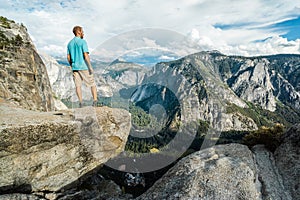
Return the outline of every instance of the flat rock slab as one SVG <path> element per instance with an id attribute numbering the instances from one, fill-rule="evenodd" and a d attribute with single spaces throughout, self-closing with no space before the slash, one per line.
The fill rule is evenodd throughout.
<path id="1" fill-rule="evenodd" d="M 42 112 L 30 111 L 14 107 L 0 101 L 0 119 L 1 123 L 0 134 L 0 192 L 11 191 L 17 190 L 22 192 L 51 191 L 58 191 L 72 186 L 78 179 L 117 155 L 124 149 L 131 126 L 131 119 L 130 114 L 125 110 L 106 107 L 87 107 L 76 109 L 57 112 Z"/>

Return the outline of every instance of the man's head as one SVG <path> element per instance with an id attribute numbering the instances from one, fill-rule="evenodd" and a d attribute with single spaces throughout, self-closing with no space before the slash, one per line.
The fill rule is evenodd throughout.
<path id="1" fill-rule="evenodd" d="M 75 36 L 80 36 L 78 37 L 83 38 L 84 35 L 83 28 L 79 26 L 75 26 L 73 29 L 73 32 Z"/>

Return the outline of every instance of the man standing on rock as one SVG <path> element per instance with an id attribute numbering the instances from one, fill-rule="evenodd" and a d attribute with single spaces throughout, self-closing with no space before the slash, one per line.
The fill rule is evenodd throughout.
<path id="1" fill-rule="evenodd" d="M 91 91 L 93 98 L 93 104 L 92 104 L 95 108 L 97 105 L 97 91 L 93 73 L 93 69 L 90 61 L 89 52 L 87 44 L 87 42 L 83 39 L 84 35 L 83 28 L 79 26 L 75 26 L 73 29 L 73 32 L 75 36 L 68 44 L 67 47 L 67 58 L 73 72 L 73 77 L 76 88 L 76 92 L 79 102 L 79 107 L 83 107 L 82 100 L 82 92 L 81 88 L 82 84 L 82 80 L 88 87 L 91 87 Z"/>

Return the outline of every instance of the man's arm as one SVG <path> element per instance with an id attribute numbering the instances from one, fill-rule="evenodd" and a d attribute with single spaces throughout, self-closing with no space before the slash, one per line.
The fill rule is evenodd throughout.
<path id="1" fill-rule="evenodd" d="M 88 67 L 90 74 L 94 73 L 93 72 L 93 69 L 91 64 L 90 59 L 88 52 L 84 52 L 84 58 Z"/>
<path id="2" fill-rule="evenodd" d="M 72 68 L 72 62 L 70 54 L 67 54 L 67 59 L 69 63 L 69 64 Z"/>

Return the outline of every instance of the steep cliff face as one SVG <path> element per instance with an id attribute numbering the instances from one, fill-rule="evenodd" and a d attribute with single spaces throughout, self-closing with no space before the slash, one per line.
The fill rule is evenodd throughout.
<path id="1" fill-rule="evenodd" d="M 1 16 L 0 25 L 0 67 L 1 65 L 0 74 L 0 97 L 7 99 L 24 108 L 34 110 L 49 111 L 54 109 L 52 92 L 49 80 L 45 66 L 37 52 L 28 34 L 25 26 L 17 24 Z"/>
<path id="2" fill-rule="evenodd" d="M 248 107 L 246 103 L 241 99 L 231 90 L 228 87 L 215 72 L 213 66 L 212 62 L 208 54 L 202 54 L 198 54 L 189 56 L 176 61 L 165 63 L 160 63 L 156 65 L 152 71 L 148 73 L 141 86 L 132 96 L 131 100 L 137 104 L 141 101 L 143 105 L 147 105 L 146 101 L 151 101 L 155 100 L 157 104 L 165 104 L 158 100 L 163 98 L 158 97 L 164 95 L 163 91 L 150 93 L 149 95 L 147 92 L 152 90 L 148 87 L 153 83 L 162 86 L 172 93 L 175 98 L 179 102 L 179 106 L 174 105 L 170 105 L 167 107 L 178 108 L 182 120 L 187 123 L 192 122 L 197 122 L 197 120 L 202 120 L 208 122 L 213 128 L 221 131 L 232 130 L 253 130 L 258 127 L 252 119 L 237 112 L 227 112 L 226 107 L 231 103 L 243 108 Z M 172 103 L 172 100 L 164 98 L 164 101 Z M 142 89 L 147 87 L 147 91 Z M 167 112 L 171 114 L 173 112 Z"/>
<path id="3" fill-rule="evenodd" d="M 60 99 L 66 99 L 70 98 L 74 99 L 74 101 L 77 99 L 75 91 L 75 88 L 73 80 L 72 73 L 70 67 L 63 65 L 59 64 L 55 59 L 48 55 L 42 52 L 39 52 L 40 55 L 42 59 L 45 64 L 51 86 L 56 97 Z M 86 97 L 86 90 L 83 90 L 84 94 L 83 96 Z M 90 96 L 90 90 L 89 92 L 88 90 L 89 94 Z"/>
<path id="4" fill-rule="evenodd" d="M 247 101 L 260 105 L 264 109 L 272 111 L 276 111 L 276 101 L 275 97 L 273 93 L 273 86 L 271 82 L 271 77 L 268 71 L 268 66 L 269 62 L 265 58 L 260 60 L 250 60 L 242 61 L 242 64 L 240 68 L 236 73 L 231 75 L 229 82 L 229 85 L 236 94 L 241 98 Z"/>
<path id="5" fill-rule="evenodd" d="M 132 95 L 131 100 L 142 107 L 147 106 L 151 102 L 156 101 L 157 104 L 164 105 L 164 102 L 169 102 L 169 106 L 177 109 L 183 119 L 190 121 L 202 120 L 208 122 L 212 128 L 222 131 L 235 130 L 255 130 L 258 126 L 270 124 L 278 122 L 289 125 L 299 122 L 300 118 L 300 112 L 299 105 L 300 101 L 299 84 L 296 80 L 300 80 L 299 73 L 300 59 L 300 55 L 281 55 L 261 57 L 246 57 L 228 56 L 215 52 L 200 52 L 175 61 L 163 63 L 159 63 L 145 77 L 141 85 Z M 163 99 L 163 87 L 171 91 L 180 103 L 179 107 L 174 104 L 172 99 Z M 153 83 L 163 86 L 158 92 L 156 86 L 149 87 Z"/>
<path id="6" fill-rule="evenodd" d="M 284 104 L 290 106 L 294 109 L 299 109 L 300 96 L 299 93 L 299 80 L 299 73 L 300 55 L 273 55 L 275 56 L 257 57 L 248 58 L 242 57 L 232 57 L 221 56 L 211 57 L 219 62 L 217 64 L 219 72 L 222 73 L 223 79 L 235 92 L 240 98 L 259 105 L 263 108 L 274 112 L 278 108 L 277 101 L 280 101 Z M 229 59 L 232 59 L 231 63 L 229 63 Z"/>
<path id="7" fill-rule="evenodd" d="M 102 79 L 101 83 L 97 84 L 100 92 L 100 96 L 107 97 L 105 96 L 113 97 L 113 96 L 118 98 L 121 95 L 120 92 L 123 89 L 134 87 L 135 87 L 141 84 L 144 77 L 148 69 L 138 64 L 122 61 L 117 59 L 113 62 L 109 64 L 107 64 L 103 67 L 100 69 L 96 69 L 96 74 L 95 74 L 98 79 Z M 107 95 L 107 90 L 111 91 L 111 95 Z M 96 67 L 100 67 L 98 66 L 96 65 Z"/>
<path id="8" fill-rule="evenodd" d="M 147 72 L 147 68 L 140 65 L 134 63 L 126 62 L 119 60 L 115 60 L 115 61 L 105 68 L 105 70 L 104 74 L 108 75 L 125 86 L 129 87 L 130 86 L 135 86 L 141 84 L 145 74 Z"/>

